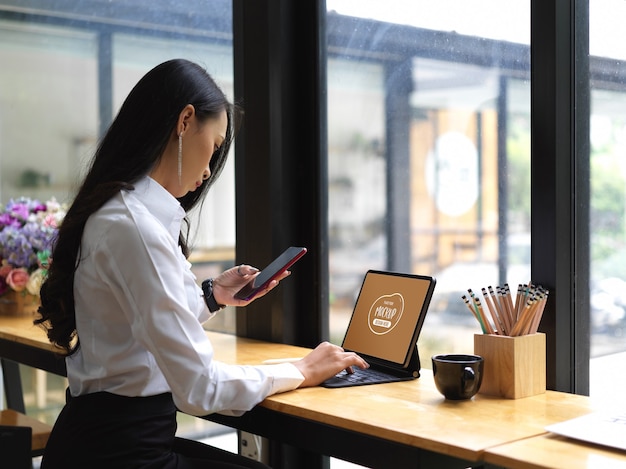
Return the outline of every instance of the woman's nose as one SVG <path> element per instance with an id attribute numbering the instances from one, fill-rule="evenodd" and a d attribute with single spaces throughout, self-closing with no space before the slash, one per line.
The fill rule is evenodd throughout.
<path id="1" fill-rule="evenodd" d="M 203 172 L 203 176 L 202 174 L 203 180 L 207 180 L 209 177 L 211 173 L 209 168 L 207 167 Z"/>

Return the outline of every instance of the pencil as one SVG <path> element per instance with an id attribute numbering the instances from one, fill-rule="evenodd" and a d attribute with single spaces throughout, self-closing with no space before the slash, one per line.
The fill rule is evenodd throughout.
<path id="1" fill-rule="evenodd" d="M 529 300 L 522 311 L 522 313 L 519 320 L 517 321 L 516 322 L 509 335 L 512 336 L 516 336 L 520 335 L 520 331 L 521 333 L 523 319 L 524 319 L 530 314 L 530 310 L 533 303 Z"/>
<path id="2" fill-rule="evenodd" d="M 506 316 L 502 306 L 500 303 L 498 296 L 494 291 L 492 286 L 488 286 L 488 290 L 493 303 L 496 310 L 499 318 L 502 325 L 502 334 L 507 335 L 510 328 L 506 318 Z"/>
<path id="3" fill-rule="evenodd" d="M 534 295 L 529 298 L 529 299 L 523 312 L 512 331 L 510 336 L 517 336 L 524 335 L 532 321 L 538 302 Z"/>
<path id="4" fill-rule="evenodd" d="M 485 335 L 487 333 L 486 329 L 479 316 L 478 315 L 477 311 L 473 305 L 470 302 L 467 296 L 466 295 L 462 295 L 462 297 L 461 297 L 464 301 L 469 310 L 471 311 L 473 315 L 477 320 L 478 321 L 482 331 Z"/>
<path id="5" fill-rule="evenodd" d="M 485 314 L 483 309 L 479 298 L 475 296 L 473 297 L 477 310 L 477 311 L 483 323 L 488 334 L 493 334 L 494 332 L 492 327 Z"/>
<path id="6" fill-rule="evenodd" d="M 474 293 L 472 289 L 468 289 L 468 293 L 470 294 L 471 298 L 471 302 L 473 305 L 473 309 L 476 313 L 476 317 L 480 324 L 484 334 L 490 334 L 492 329 L 489 324 L 486 320 L 485 316 L 479 301 Z"/>
<path id="7" fill-rule="evenodd" d="M 519 317 L 522 307 L 524 299 L 524 287 L 525 286 L 518 282 L 517 287 L 517 294 L 515 297 L 515 314 L 518 318 Z"/>
<path id="8" fill-rule="evenodd" d="M 548 290 L 542 291 L 542 297 L 538 306 L 535 316 L 528 333 L 533 334 L 537 332 L 545 307 L 548 297 Z"/>
<path id="9" fill-rule="evenodd" d="M 511 331 L 514 325 L 515 321 L 510 310 L 507 302 L 505 298 L 505 294 L 503 288 L 499 286 L 497 289 L 497 295 L 500 302 L 502 313 L 504 319 L 505 325 L 507 331 Z"/>
<path id="10" fill-rule="evenodd" d="M 493 303 L 491 298 L 488 295 L 487 289 L 483 287 L 481 290 L 486 304 L 491 315 L 494 325 L 494 333 L 499 334 L 503 333 L 504 328 Z"/>
<path id="11" fill-rule="evenodd" d="M 511 297 L 510 287 L 509 287 L 508 283 L 505 283 L 504 286 L 505 300 L 511 315 L 511 316 L 514 320 L 517 319 L 517 314 L 514 307 Z"/>

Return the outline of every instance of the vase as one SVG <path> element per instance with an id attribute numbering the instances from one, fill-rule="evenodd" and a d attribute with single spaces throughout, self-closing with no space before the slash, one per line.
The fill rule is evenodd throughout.
<path id="1" fill-rule="evenodd" d="M 15 316 L 20 316 L 33 315 L 37 310 L 40 304 L 40 298 L 25 291 L 19 292 L 9 290 L 0 297 L 0 315 Z"/>

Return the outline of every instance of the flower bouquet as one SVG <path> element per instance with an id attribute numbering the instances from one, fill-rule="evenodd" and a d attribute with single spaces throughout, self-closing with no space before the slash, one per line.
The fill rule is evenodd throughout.
<path id="1" fill-rule="evenodd" d="M 15 200 L 11 199 L 4 207 L 0 205 L 0 313 L 13 315 L 18 314 L 30 314 L 37 310 L 39 302 L 39 291 L 46 274 L 54 239 L 59 225 L 67 210 L 53 198 L 45 203 L 25 197 Z"/>

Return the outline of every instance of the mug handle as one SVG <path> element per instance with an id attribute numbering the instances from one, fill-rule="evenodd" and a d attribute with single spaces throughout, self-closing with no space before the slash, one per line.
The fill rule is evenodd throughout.
<path id="1" fill-rule="evenodd" d="M 466 392 L 473 386 L 475 378 L 475 374 L 474 370 L 470 367 L 469 366 L 464 368 L 463 377 L 462 376 L 463 391 Z"/>

